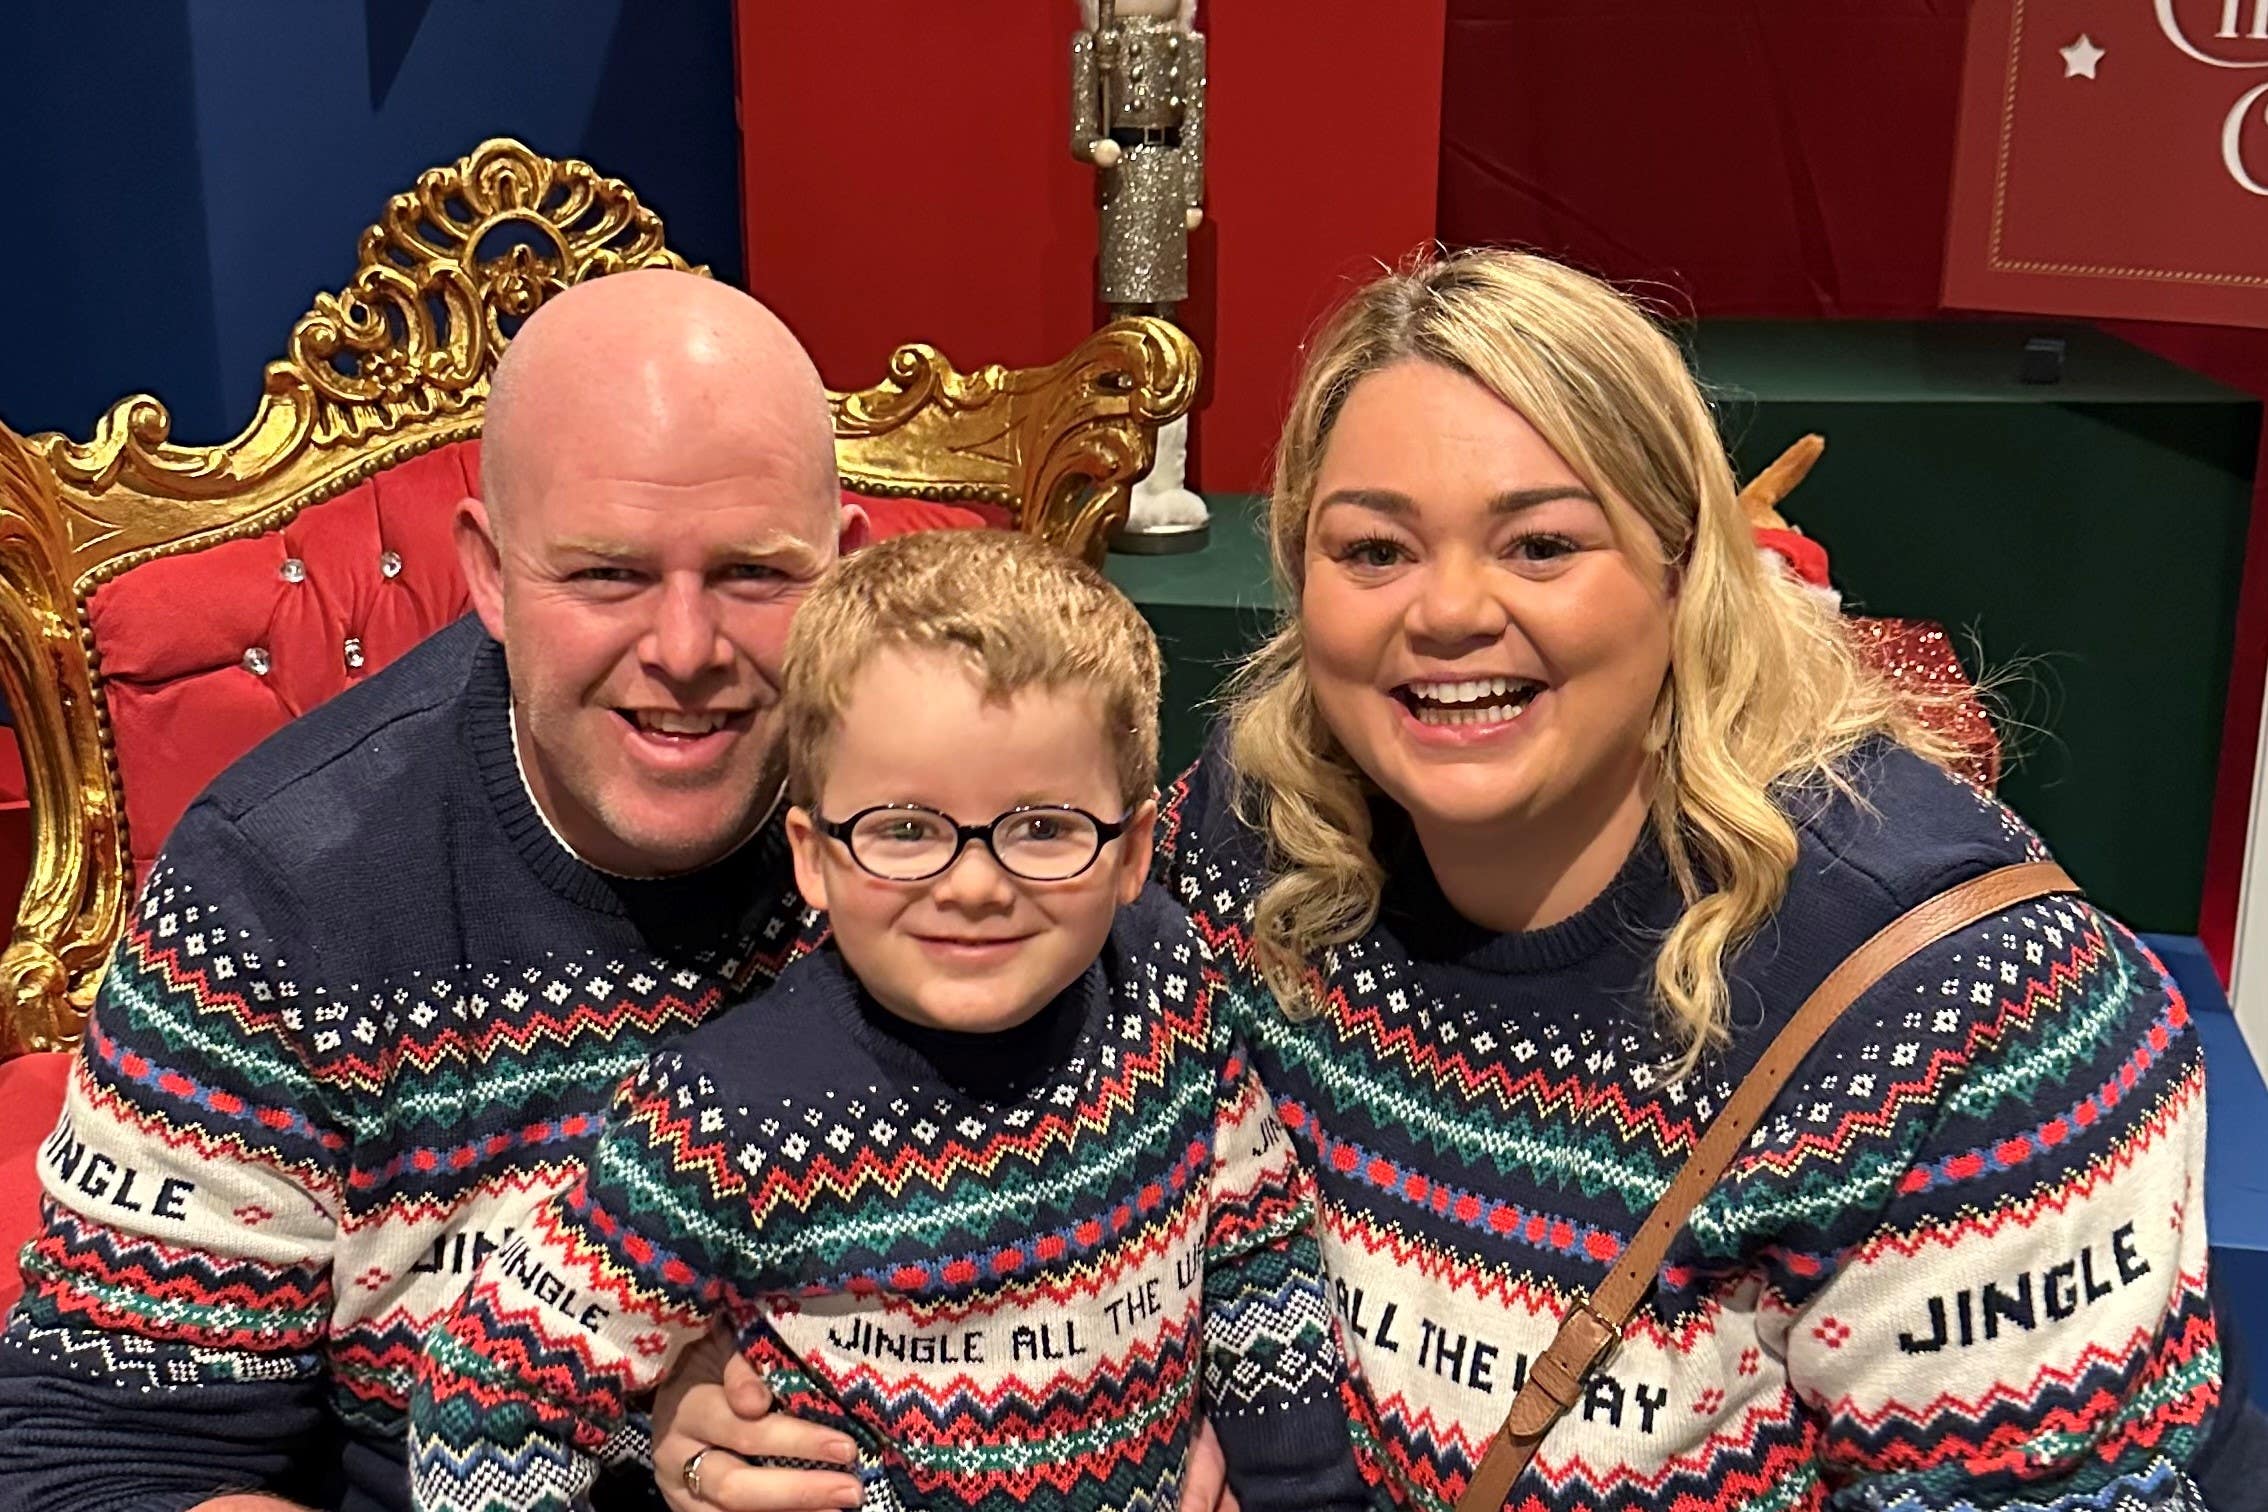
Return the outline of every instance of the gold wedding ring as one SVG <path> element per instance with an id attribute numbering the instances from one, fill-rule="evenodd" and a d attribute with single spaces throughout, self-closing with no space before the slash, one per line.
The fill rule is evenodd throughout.
<path id="1" fill-rule="evenodd" d="M 681 1470 L 681 1479 L 688 1493 L 696 1500 L 703 1500 L 700 1482 L 702 1460 L 711 1448 L 705 1447 L 686 1458 Z"/>

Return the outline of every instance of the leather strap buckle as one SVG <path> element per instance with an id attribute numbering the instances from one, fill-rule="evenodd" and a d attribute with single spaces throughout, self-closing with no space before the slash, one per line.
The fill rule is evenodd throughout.
<path id="1" fill-rule="evenodd" d="M 1527 1380 L 1536 1390 L 1516 1397 L 1504 1429 L 1509 1437 L 1522 1438 L 1540 1435 L 1562 1414 L 1574 1408 L 1582 1399 L 1588 1377 L 1615 1352 L 1620 1342 L 1620 1327 L 1594 1309 L 1588 1300 L 1575 1305 L 1564 1315 L 1552 1342 L 1530 1366 Z"/>

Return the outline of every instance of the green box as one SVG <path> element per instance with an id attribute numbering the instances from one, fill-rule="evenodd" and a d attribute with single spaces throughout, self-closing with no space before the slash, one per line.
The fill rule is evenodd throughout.
<path id="1" fill-rule="evenodd" d="M 2259 402 L 2087 327 L 1992 322 L 1975 324 L 1712 322 L 1699 327 L 1695 347 L 1744 479 L 1808 430 L 1827 437 L 1826 455 L 1783 512 L 1826 546 L 1848 609 L 1941 622 L 1955 637 L 1966 663 L 2013 675 L 2004 693 L 2011 763 L 2000 790 L 2096 899 L 2138 929 L 2195 934 L 2222 730 L 2260 421 Z M 2038 334 L 2068 343 L 2062 382 L 2030 385 L 2017 378 L 2024 341 Z"/>
<path id="2" fill-rule="evenodd" d="M 1212 495 L 1207 498 L 1213 514 L 1209 543 L 1200 551 L 1179 556 L 1112 555 L 1105 566 L 1109 576 L 1138 605 L 1159 637 L 1165 662 L 1161 714 L 1161 767 L 1168 782 L 1195 758 L 1214 719 L 1221 687 L 1240 660 L 1263 641 L 1277 618 L 1263 535 L 1264 501 L 1248 495 Z"/>
<path id="3" fill-rule="evenodd" d="M 2038 324 L 1704 322 L 1692 346 L 1745 479 L 1807 430 L 1827 436 L 1827 453 L 1785 511 L 1826 546 L 1850 609 L 1937 621 L 1953 632 L 1966 660 L 2012 674 L 2002 699 L 2019 722 L 2002 794 L 2036 826 L 2094 897 L 2139 929 L 2194 934 L 2218 756 L 2260 418 L 2258 402 L 2088 328 Z M 1256 499 L 1216 497 L 1212 543 L 1180 559 L 1113 557 L 1108 571 L 1145 611 L 1167 650 L 1163 763 L 1171 773 L 1196 754 L 1225 671 L 1264 634 L 1273 614 Z M 2035 386 L 2017 378 L 2025 338 L 2050 334 L 2068 343 L 2063 381 Z"/>

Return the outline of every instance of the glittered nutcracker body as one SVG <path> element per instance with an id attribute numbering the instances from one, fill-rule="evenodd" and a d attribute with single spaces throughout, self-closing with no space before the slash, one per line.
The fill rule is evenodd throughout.
<path id="1" fill-rule="evenodd" d="M 1117 313 L 1165 313 L 1188 296 L 1188 235 L 1202 206 L 1206 75 L 1204 38 L 1188 27 L 1189 6 L 1155 0 L 1125 0 L 1107 7 L 1074 39 L 1071 146 L 1075 156 L 1101 167 L 1100 280 L 1102 299 Z"/>

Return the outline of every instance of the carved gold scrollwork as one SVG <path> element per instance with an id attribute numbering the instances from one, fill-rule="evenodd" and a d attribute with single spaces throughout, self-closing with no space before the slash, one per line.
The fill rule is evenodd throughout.
<path id="1" fill-rule="evenodd" d="M 1041 440 L 1030 468 L 1026 496 L 1049 538 L 1099 564 L 1107 549 L 1108 537 L 1127 517 L 1133 483 L 1151 467 L 1157 428 L 1187 412 L 1195 397 L 1201 366 L 1193 344 L 1183 332 L 1165 321 L 1144 317 L 1108 325 L 1072 356 L 1070 373 L 1034 429 Z"/>
<path id="2" fill-rule="evenodd" d="M 66 567 L 68 556 L 52 475 L 16 437 L 0 426 L 0 674 L 22 749 L 32 816 L 55 816 L 33 825 L 34 852 L 12 942 L 0 957 L 0 1059 L 19 1051 L 61 1048 L 73 1042 L 126 906 L 131 871 L 93 683 Z"/>
<path id="3" fill-rule="evenodd" d="M 990 366 L 959 375 L 931 348 L 913 344 L 894 353 L 887 380 L 874 388 L 833 396 L 839 465 L 846 483 L 869 494 L 976 500 L 1013 507 L 1022 528 L 1099 562 L 1110 530 L 1125 518 L 1132 484 L 1151 464 L 1157 427 L 1187 411 L 1195 395 L 1200 366 L 1194 345 L 1180 329 L 1154 317 L 1135 317 L 1099 329 L 1062 361 L 1045 368 L 1013 369 Z"/>
<path id="4" fill-rule="evenodd" d="M 487 378 L 516 325 L 553 294 L 582 279 L 634 267 L 689 265 L 665 245 L 660 220 L 619 181 L 603 177 L 585 163 L 547 159 L 509 141 L 492 141 L 452 168 L 429 170 L 361 237 L 357 279 L 341 295 L 324 295 L 294 329 L 287 352 L 318 395 L 312 438 L 321 446 L 386 434 L 407 421 L 460 412 L 485 396 Z"/>
<path id="5" fill-rule="evenodd" d="M 369 267 L 343 295 L 322 294 L 292 332 L 289 349 L 299 369 L 307 375 L 315 395 L 312 438 L 323 446 L 384 433 L 407 421 L 462 410 L 479 396 L 488 342 L 479 292 L 461 267 L 434 265 L 421 281 L 387 263 Z"/>

